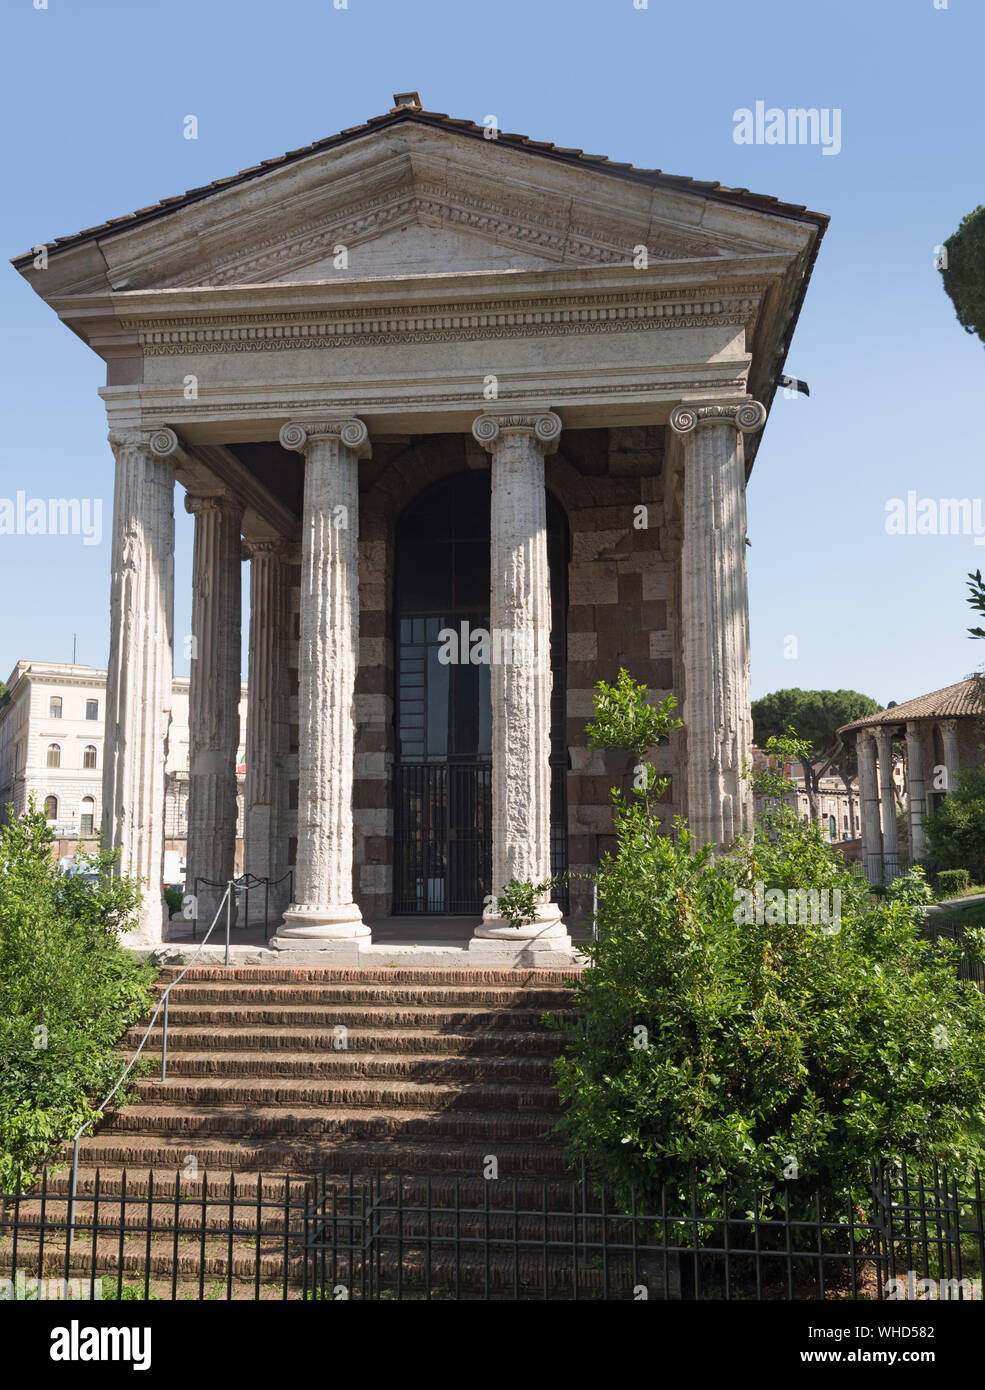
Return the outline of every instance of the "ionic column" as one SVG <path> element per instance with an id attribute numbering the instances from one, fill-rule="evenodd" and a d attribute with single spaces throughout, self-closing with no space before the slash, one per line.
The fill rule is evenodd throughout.
<path id="1" fill-rule="evenodd" d="M 926 812 L 926 797 L 924 773 L 924 726 L 921 722 L 911 721 L 906 724 L 906 773 L 911 855 L 911 863 L 922 861 L 926 854 L 926 836 L 923 823 Z"/>
<path id="2" fill-rule="evenodd" d="M 857 736 L 857 752 L 862 848 L 863 861 L 866 878 L 870 885 L 877 886 L 883 884 L 883 857 L 875 742 L 871 729 L 861 729 Z"/>
<path id="3" fill-rule="evenodd" d="M 490 593 L 492 738 L 492 894 L 497 897 L 512 878 L 541 885 L 550 879 L 550 699 L 551 695 L 550 636 L 551 617 L 547 546 L 544 454 L 558 442 L 562 424 L 556 413 L 535 411 L 530 413 L 485 413 L 473 423 L 473 436 L 491 454 L 491 589 Z M 568 940 L 559 909 L 546 892 L 539 895 L 534 921 L 517 929 L 510 926 L 489 903 L 476 930 L 477 937 L 513 940 Z"/>
<path id="4" fill-rule="evenodd" d="M 897 829 L 895 792 L 893 777 L 892 742 L 891 730 L 879 726 L 875 731 L 879 770 L 880 796 L 882 816 L 883 869 L 885 883 L 891 883 L 899 874 L 898 834 Z"/>
<path id="5" fill-rule="evenodd" d="M 277 780 L 275 776 L 279 731 L 284 719 L 284 672 L 281 656 L 281 644 L 287 621 L 286 591 L 283 559 L 286 543 L 278 538 L 247 540 L 245 547 L 251 563 L 250 586 L 249 664 L 244 831 L 246 871 L 258 877 L 281 879 L 287 870 L 285 836 L 278 822 Z M 271 911 L 279 915 L 290 899 L 288 882 L 270 892 Z"/>
<path id="6" fill-rule="evenodd" d="M 957 721 L 953 720 L 944 720 L 937 723 L 941 733 L 946 773 L 946 783 L 945 790 L 947 794 L 953 793 L 957 788 L 957 774 L 960 766 L 958 746 Z"/>
<path id="7" fill-rule="evenodd" d="M 110 650 L 107 674 L 102 825 L 105 846 L 120 850 L 119 873 L 141 879 L 143 895 L 137 928 L 125 937 L 126 945 L 150 949 L 166 939 L 166 911 L 162 896 L 167 746 L 171 719 L 173 664 L 174 538 L 174 473 L 167 459 L 179 442 L 171 430 L 148 432 L 115 429 L 108 437 L 116 459 L 113 519 Z"/>
<path id="8" fill-rule="evenodd" d="M 242 504 L 225 490 L 210 494 L 186 494 L 185 507 L 194 517 L 192 632 L 189 696 L 189 790 L 187 815 L 186 892 L 194 894 L 196 877 L 224 885 L 234 875 L 237 811 L 236 758 L 240 737 L 239 708 L 241 677 L 241 542 Z M 211 923 L 225 888 L 198 887 L 197 918 L 201 929 Z"/>
<path id="9" fill-rule="evenodd" d="M 282 446 L 305 455 L 300 606 L 299 797 L 295 900 L 284 914 L 285 925 L 277 934 L 278 943 L 299 945 L 314 939 L 369 939 L 370 933 L 353 898 L 353 853 L 354 695 L 358 653 L 358 460 L 369 455 L 367 426 L 356 417 L 287 424 L 279 433 Z"/>
<path id="10" fill-rule="evenodd" d="M 689 403 L 676 406 L 669 417 L 672 429 L 682 437 L 684 450 L 684 506 L 682 596 L 685 693 L 684 704 L 687 756 L 687 820 L 699 844 L 727 845 L 737 836 L 753 833 L 753 794 L 743 770 L 751 760 L 750 661 L 745 545 L 746 521 L 743 433 L 759 431 L 767 415 L 759 402 L 746 400 L 732 403 Z"/>

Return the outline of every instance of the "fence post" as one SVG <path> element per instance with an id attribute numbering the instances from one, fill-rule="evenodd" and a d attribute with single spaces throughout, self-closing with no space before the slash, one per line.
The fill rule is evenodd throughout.
<path id="1" fill-rule="evenodd" d="M 78 1134 L 74 1137 L 72 1165 L 70 1184 L 70 1195 L 66 1236 L 68 1247 L 72 1244 L 74 1237 L 74 1231 L 77 1185 L 77 1172 L 79 1148 L 79 1138 Z"/>
<path id="2" fill-rule="evenodd" d="M 226 924 L 225 947 L 225 966 L 229 967 L 230 934 L 231 926 L 234 879 L 227 882 Z"/>

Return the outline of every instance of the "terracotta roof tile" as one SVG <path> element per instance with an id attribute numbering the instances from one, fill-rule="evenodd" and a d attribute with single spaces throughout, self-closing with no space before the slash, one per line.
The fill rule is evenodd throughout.
<path id="1" fill-rule="evenodd" d="M 978 684 L 976 678 L 970 678 L 847 724 L 838 730 L 838 734 L 853 733 L 863 729 L 889 725 L 893 726 L 911 720 L 926 720 L 980 716 L 983 712 L 979 697 Z"/>
<path id="2" fill-rule="evenodd" d="M 459 132 L 485 139 L 487 128 L 469 120 L 409 107 L 400 107 L 321 140 L 263 161 L 238 173 L 160 200 L 155 204 L 73 234 L 47 241 L 49 252 L 62 250 L 125 224 L 151 220 L 238 182 L 261 177 L 269 171 L 354 138 L 382 125 L 393 125 L 407 121 Z M 829 220 L 825 214 L 809 211 L 802 205 L 787 204 L 772 196 L 751 194 L 746 189 L 732 189 L 717 182 L 696 180 L 687 176 L 669 175 L 655 169 L 647 169 L 543 141 L 535 141 L 524 135 L 500 132 L 496 138 L 499 142 L 564 161 L 624 173 L 635 181 L 657 187 L 664 186 L 711 193 L 720 200 L 772 211 L 782 215 L 805 216 L 823 229 Z M 13 258 L 15 266 L 34 257 L 32 251 Z"/>

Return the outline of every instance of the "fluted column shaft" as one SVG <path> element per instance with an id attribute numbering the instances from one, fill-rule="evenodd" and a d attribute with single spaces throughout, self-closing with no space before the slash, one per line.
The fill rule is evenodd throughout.
<path id="1" fill-rule="evenodd" d="M 885 883 L 891 883 L 899 874 L 899 859 L 895 793 L 893 777 L 892 738 L 890 730 L 879 728 L 875 734 L 879 768 L 880 796 L 882 815 L 883 873 Z"/>
<path id="2" fill-rule="evenodd" d="M 142 880 L 143 896 L 138 926 L 126 939 L 130 946 L 153 947 L 165 939 L 165 910 L 162 896 L 166 762 L 171 716 L 173 662 L 174 530 L 174 473 L 166 458 L 178 444 L 170 429 L 149 433 L 123 429 L 108 436 L 116 458 L 112 554 L 110 653 L 107 674 L 103 783 L 103 830 L 105 846 L 120 850 L 119 873 Z"/>
<path id="3" fill-rule="evenodd" d="M 241 539 L 242 505 L 226 492 L 209 495 L 186 495 L 185 507 L 194 517 L 192 636 L 189 695 L 189 777 L 186 891 L 194 894 L 196 877 L 223 885 L 234 876 L 237 815 L 236 757 L 240 738 L 239 707 L 241 680 Z M 211 922 L 224 889 L 198 885 L 197 918 L 207 926 Z"/>
<path id="4" fill-rule="evenodd" d="M 957 788 L 957 774 L 960 766 L 958 745 L 957 722 L 953 720 L 943 720 L 938 723 L 941 734 L 946 772 L 946 783 L 945 790 L 947 794 L 952 794 Z"/>
<path id="5" fill-rule="evenodd" d="M 857 736 L 857 752 L 863 862 L 867 880 L 872 886 L 882 885 L 884 876 L 883 867 L 883 847 L 880 814 L 879 792 L 876 762 L 876 746 L 871 730 L 860 730 Z"/>
<path id="6" fill-rule="evenodd" d="M 924 725 L 917 721 L 909 721 L 906 726 L 906 755 L 907 797 L 909 818 L 911 862 L 916 864 L 926 856 L 926 834 L 924 828 L 924 818 L 926 814 L 926 793 L 924 771 Z"/>
<path id="7" fill-rule="evenodd" d="M 274 538 L 247 541 L 246 548 L 250 561 L 250 622 L 244 834 L 246 871 L 258 877 L 281 880 L 287 869 L 284 828 L 279 824 L 276 770 L 279 731 L 284 719 L 284 670 L 280 652 L 287 620 L 286 586 L 284 580 L 284 541 Z M 288 882 L 271 890 L 270 910 L 279 914 L 290 900 Z"/>
<path id="8" fill-rule="evenodd" d="M 298 844 L 294 903 L 287 910 L 280 938 L 366 938 L 370 934 L 353 899 L 353 851 L 354 697 L 358 652 L 358 459 L 369 453 L 366 425 L 356 418 L 286 425 L 280 435 L 282 446 L 305 454 L 300 610 L 300 695 Z"/>
<path id="9" fill-rule="evenodd" d="M 684 450 L 684 503 L 682 596 L 685 689 L 684 708 L 687 748 L 687 820 L 699 844 L 727 845 L 737 835 L 749 835 L 754 825 L 752 788 L 742 772 L 751 760 L 750 661 L 745 545 L 746 521 L 743 433 L 760 430 L 767 416 L 762 405 L 754 400 L 731 403 L 689 404 L 676 407 L 669 418 L 672 429 L 682 437 Z"/>
<path id="10" fill-rule="evenodd" d="M 550 877 L 550 705 L 552 681 L 550 658 L 551 607 L 548 565 L 544 455 L 559 439 L 562 421 L 550 411 L 524 413 L 483 414 L 473 423 L 473 435 L 491 454 L 491 587 L 490 592 L 492 735 L 492 893 L 498 896 L 512 879 L 543 885 Z M 544 891 L 539 897 L 535 920 L 521 929 L 509 927 L 490 904 L 485 911 L 477 936 L 548 937 L 565 934 L 560 911 Z"/>

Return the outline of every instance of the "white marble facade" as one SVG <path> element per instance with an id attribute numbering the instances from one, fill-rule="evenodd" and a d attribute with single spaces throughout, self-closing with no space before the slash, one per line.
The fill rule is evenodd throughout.
<path id="1" fill-rule="evenodd" d="M 16 268 L 107 364 L 104 398 L 117 465 L 103 824 L 128 869 L 147 880 L 140 941 L 162 941 L 163 778 L 172 657 L 174 482 L 185 490 L 196 528 L 189 861 L 221 877 L 229 870 L 237 730 L 227 707 L 239 676 L 239 564 L 251 564 L 246 862 L 275 874 L 294 856 L 297 875 L 278 944 L 359 943 L 369 936 L 359 893 L 386 889 L 386 867 L 361 847 L 393 835 L 385 806 L 353 805 L 354 773 L 386 780 L 387 752 L 358 744 L 364 727 L 388 728 L 386 688 L 360 689 L 360 672 L 384 650 L 388 499 L 414 491 L 399 451 L 453 438 L 464 466 L 491 470 L 492 618 L 530 657 L 493 673 L 493 878 L 542 876 L 547 858 L 550 670 L 542 656 L 552 620 L 545 547 L 545 486 L 565 502 L 565 478 L 578 476 L 585 527 L 572 526 L 567 643 L 569 725 L 590 714 L 591 673 L 609 661 L 668 662 L 687 728 L 671 753 L 675 803 L 701 837 L 720 844 L 750 827 L 747 597 L 745 571 L 745 485 L 826 218 L 773 200 L 518 141 L 428 113 L 406 93 L 386 116 L 215 186 L 49 245 L 44 271 L 25 255 Z M 571 810 L 571 830 L 605 836 L 605 809 L 591 785 L 606 774 L 597 756 L 578 746 L 569 762 L 585 793 Z M 528 958 L 561 950 L 569 939 L 557 909 L 545 901 L 524 939 Z M 506 928 L 488 908 L 477 928 L 476 949 L 494 956 Z M 647 630 L 613 636 L 612 621 L 630 600 Z M 605 468 L 583 461 L 598 440 L 609 441 Z M 296 806 L 283 779 L 293 756 Z"/>

